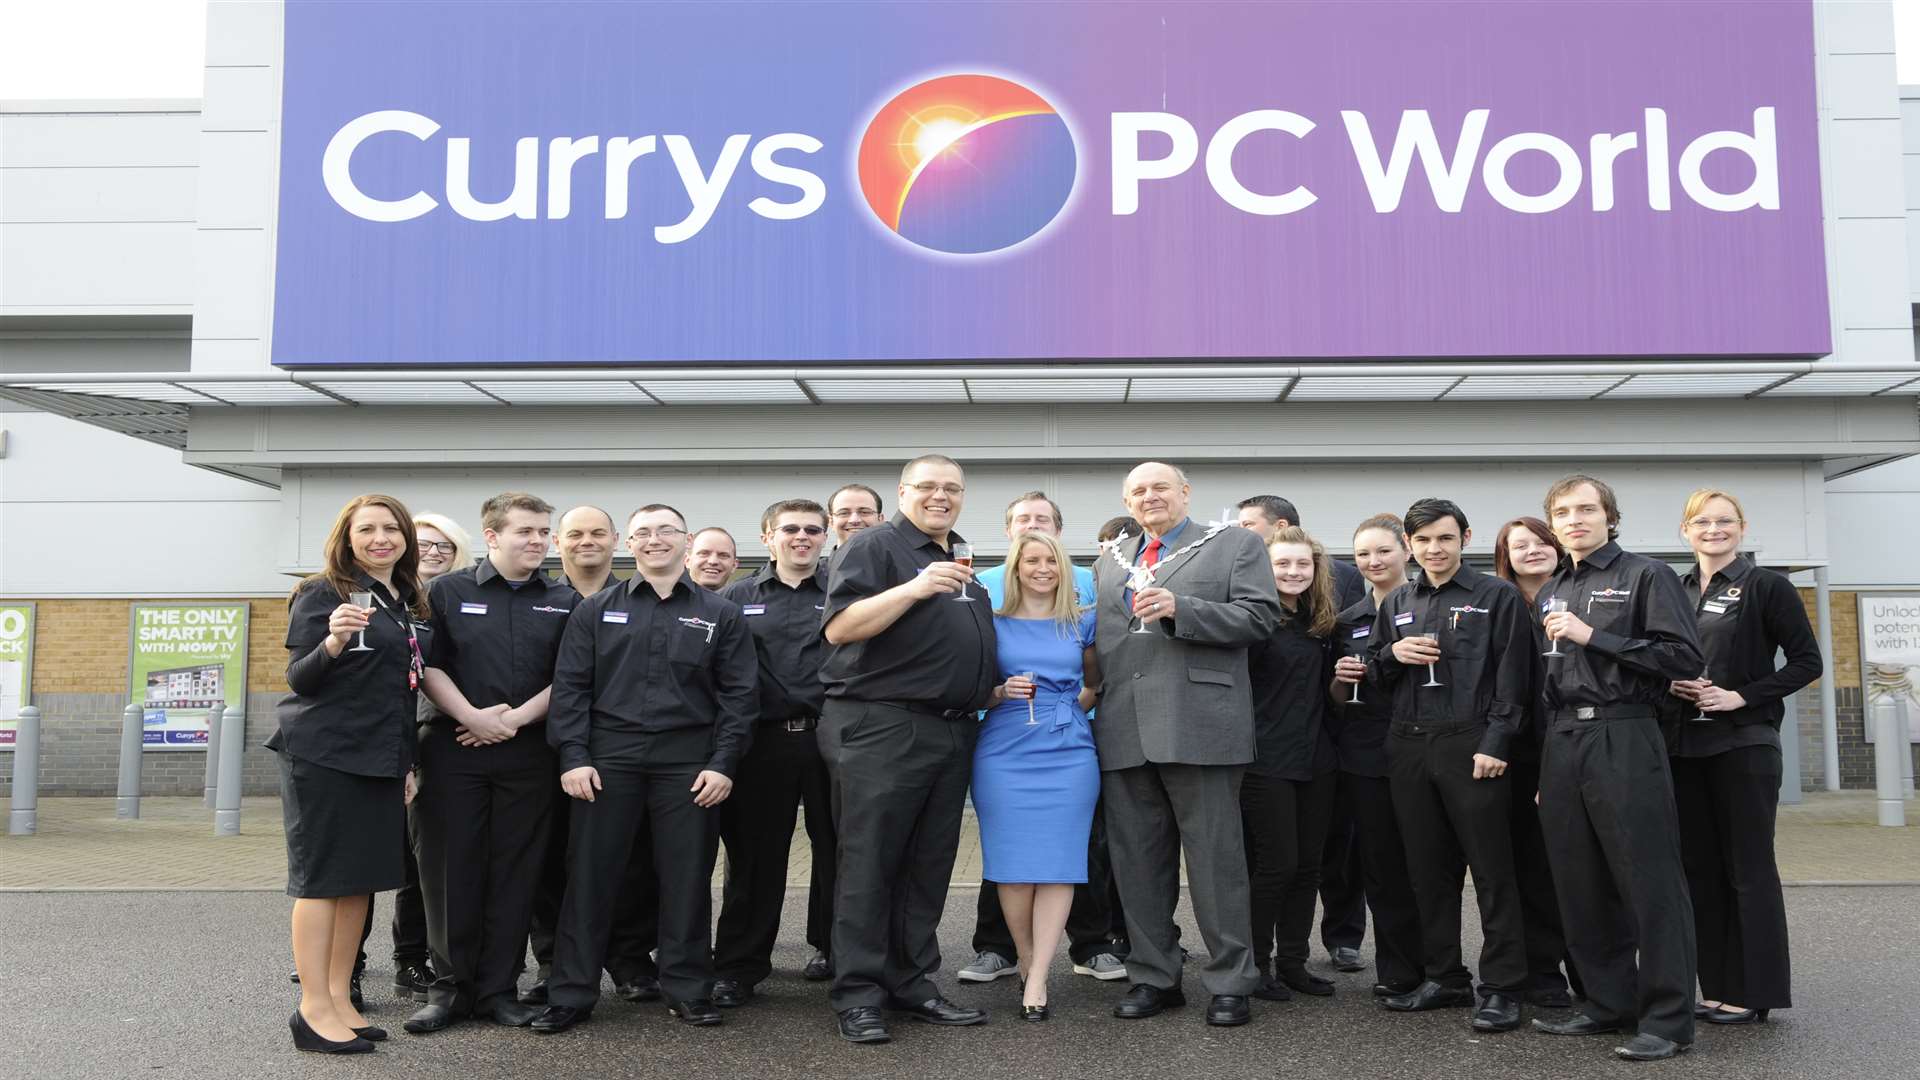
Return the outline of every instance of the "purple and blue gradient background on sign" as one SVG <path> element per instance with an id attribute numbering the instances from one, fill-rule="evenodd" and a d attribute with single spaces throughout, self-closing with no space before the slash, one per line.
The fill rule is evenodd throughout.
<path id="1" fill-rule="evenodd" d="M 273 361 L 281 365 L 484 364 L 1195 357 L 1816 356 L 1830 351 L 1817 161 L 1811 8 L 1805 3 L 722 3 L 294 3 L 287 10 Z M 1079 147 L 1075 196 L 1043 234 L 1006 252 L 976 257 L 936 256 L 889 233 L 861 200 L 852 159 L 872 112 L 902 88 L 940 73 L 994 73 L 1033 88 L 1067 117 Z M 1696 206 L 1674 183 L 1672 211 L 1649 210 L 1642 152 L 1627 152 L 1615 167 L 1616 208 L 1591 212 L 1588 186 L 1563 210 L 1528 216 L 1498 206 L 1475 177 L 1461 213 L 1440 212 L 1416 163 L 1398 212 L 1374 212 L 1339 111 L 1363 110 L 1384 156 L 1403 109 L 1428 109 L 1449 152 L 1468 109 L 1492 109 L 1483 148 L 1516 131 L 1546 131 L 1584 153 L 1593 133 L 1639 131 L 1647 106 L 1668 111 L 1673 160 L 1707 130 L 1750 130 L 1755 106 L 1777 108 L 1781 209 L 1723 213 Z M 570 218 L 469 222 L 444 205 L 445 138 L 472 137 L 475 196 L 498 200 L 510 186 L 517 137 L 687 135 L 708 168 L 729 134 L 809 133 L 827 144 L 817 155 L 781 154 L 826 180 L 827 204 L 800 221 L 769 221 L 746 209 L 752 198 L 795 199 L 742 165 L 712 221 L 689 242 L 659 245 L 652 228 L 684 218 L 688 202 L 664 148 L 634 164 L 629 216 L 604 220 L 600 156 L 575 168 Z M 1294 110 L 1319 124 L 1306 139 L 1256 134 L 1234 156 L 1236 172 L 1256 192 L 1309 185 L 1320 201 L 1293 216 L 1249 216 L 1220 200 L 1198 163 L 1180 178 L 1144 183 L 1138 214 L 1110 213 L 1109 113 L 1175 112 L 1207 138 L 1231 116 L 1265 107 Z M 383 108 L 418 111 L 443 125 L 428 143 L 388 134 L 361 145 L 352 174 L 369 195 L 398 199 L 423 188 L 443 205 L 416 221 L 382 225 L 350 216 L 325 193 L 319 161 L 329 138 L 347 120 Z M 1710 156 L 1705 178 L 1720 191 L 1744 188 L 1752 170 L 1738 154 Z M 1540 193 L 1556 178 L 1544 155 L 1528 153 L 1508 172 L 1518 191 Z"/>

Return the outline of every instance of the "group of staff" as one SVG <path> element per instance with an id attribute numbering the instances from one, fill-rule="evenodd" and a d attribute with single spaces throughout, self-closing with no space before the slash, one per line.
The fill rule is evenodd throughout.
<path id="1" fill-rule="evenodd" d="M 343 507 L 325 543 L 325 566 L 290 597 L 288 686 L 270 746 L 280 759 L 300 1008 L 288 1021 L 298 1049 L 360 1054 L 388 1037 L 358 1011 L 371 893 L 396 889 L 396 992 L 425 1001 L 403 1026 L 422 1035 L 474 1017 L 554 1035 L 592 1017 L 605 970 L 622 999 L 661 1000 L 685 1024 L 716 1025 L 771 973 L 796 811 L 803 811 L 814 855 L 806 934 L 844 1039 L 888 1042 L 888 1013 L 955 1027 L 988 1019 L 940 993 L 937 931 L 970 791 L 986 868 L 969 982 L 1019 975 L 1023 1021 L 1049 1020 L 1047 973 L 1064 937 L 1077 974 L 1131 981 L 1113 1013 L 1138 1020 L 1186 1003 L 1175 908 L 1183 860 L 1205 956 L 1198 964 L 1210 1026 L 1247 1024 L 1251 1002 L 1335 991 L 1306 965 L 1323 860 L 1351 898 L 1373 914 L 1377 998 L 1392 1012 L 1463 1008 L 1482 1033 L 1519 1028 L 1523 1002 L 1576 1011 L 1532 1026 L 1551 1035 L 1625 1034 L 1618 1056 L 1650 1061 L 1687 1050 L 1696 1023 L 1756 1024 L 1790 1003 L 1785 915 L 1772 848 L 1783 700 L 1821 674 L 1821 657 L 1796 590 L 1739 553 L 1747 521 L 1731 493 L 1696 491 L 1680 519 L 1696 563 L 1686 576 L 1617 545 L 1618 502 L 1603 480 L 1571 475 L 1494 535 L 1495 573 L 1466 566 L 1467 514 L 1443 498 L 1360 523 L 1350 562 L 1332 559 L 1284 498 L 1247 498 L 1234 521 L 1193 522 L 1185 473 L 1157 461 L 1132 469 L 1090 570 L 1067 559 L 1059 505 L 1035 491 L 1008 506 L 1006 565 L 976 575 L 958 521 L 966 475 L 953 459 L 927 454 L 904 467 L 891 520 L 870 487 L 772 504 L 760 522 L 769 562 L 738 581 L 735 540 L 660 503 L 640 507 L 617 533 L 608 513 L 509 491 L 485 502 L 480 560 L 457 523 L 369 494 Z M 1484 937 L 1476 981 L 1460 954 L 1460 890 L 1470 869 Z M 728 864 L 717 931 L 708 887 L 722 841 Z M 618 538 L 636 562 L 631 580 L 610 575 Z M 1341 969 L 1358 966 L 1351 945 L 1328 944 Z M 518 989 L 530 936 L 539 971 Z M 540 572 L 557 545 L 564 576 Z"/>

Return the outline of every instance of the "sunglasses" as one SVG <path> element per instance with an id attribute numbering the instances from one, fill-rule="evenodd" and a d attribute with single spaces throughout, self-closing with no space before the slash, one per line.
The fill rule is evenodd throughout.
<path id="1" fill-rule="evenodd" d="M 808 536 L 815 537 L 823 535 L 826 530 L 823 526 L 813 525 L 802 525 L 789 524 L 777 527 L 774 531 L 789 537 L 799 536 L 803 533 Z"/>

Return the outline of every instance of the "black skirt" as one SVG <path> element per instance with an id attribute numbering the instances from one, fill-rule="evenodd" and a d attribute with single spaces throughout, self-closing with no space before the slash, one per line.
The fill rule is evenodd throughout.
<path id="1" fill-rule="evenodd" d="M 287 894 L 297 898 L 330 898 L 363 895 L 398 889 L 405 885 L 405 832 L 404 779 L 350 774 L 280 752 L 279 761 L 288 865 Z"/>

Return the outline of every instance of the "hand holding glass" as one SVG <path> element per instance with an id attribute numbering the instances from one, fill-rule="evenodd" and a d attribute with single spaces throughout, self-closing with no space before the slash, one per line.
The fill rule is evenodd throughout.
<path id="1" fill-rule="evenodd" d="M 1362 704 L 1360 693 L 1360 683 L 1364 676 L 1352 682 L 1352 692 L 1347 704 Z M 1358 663 L 1364 663 L 1358 655 L 1343 657 L 1341 663 L 1352 660 Z"/>
<path id="2" fill-rule="evenodd" d="M 367 616 L 370 620 L 372 614 L 374 601 L 374 594 L 369 591 L 356 591 L 349 594 L 349 602 L 355 606 L 364 609 Z M 358 634 L 358 644 L 346 651 L 374 651 L 366 644 L 364 627 Z"/>
<path id="3" fill-rule="evenodd" d="M 952 545 L 950 553 L 953 562 L 970 570 L 973 562 L 973 554 L 970 544 L 956 543 Z M 957 602 L 975 602 L 967 593 L 967 583 L 963 581 L 959 592 L 956 598 Z"/>
<path id="4" fill-rule="evenodd" d="M 1421 685 L 1425 687 L 1441 687 L 1445 685 L 1437 679 L 1437 672 L 1436 663 L 1431 662 L 1427 665 L 1429 669 L 1429 680 Z M 1429 642 L 1438 650 L 1439 644 L 1439 637 L 1437 633 L 1430 632 L 1419 635 L 1411 635 L 1416 640 L 1424 640 Z"/>
<path id="5" fill-rule="evenodd" d="M 1037 694 L 1036 671 L 1023 671 L 1018 673 L 1019 677 L 1027 681 L 1028 685 L 1025 689 L 1025 694 L 1028 707 L 1029 719 L 1025 722 L 1029 726 L 1037 726 L 1037 720 L 1035 712 L 1035 698 Z"/>
<path id="6" fill-rule="evenodd" d="M 1548 600 L 1546 607 L 1547 614 L 1565 613 L 1568 609 L 1568 601 L 1555 597 Z M 1555 657 L 1563 655 L 1558 648 L 1559 637 L 1551 637 L 1551 648 L 1542 654 L 1547 657 Z"/>
<path id="7" fill-rule="evenodd" d="M 1713 685 L 1710 670 L 1703 670 L 1698 680 L 1703 684 L 1696 693 L 1697 715 L 1691 719 L 1695 722 L 1712 722 L 1714 718 L 1708 715 L 1703 706 L 1699 704 L 1698 696 Z"/>

